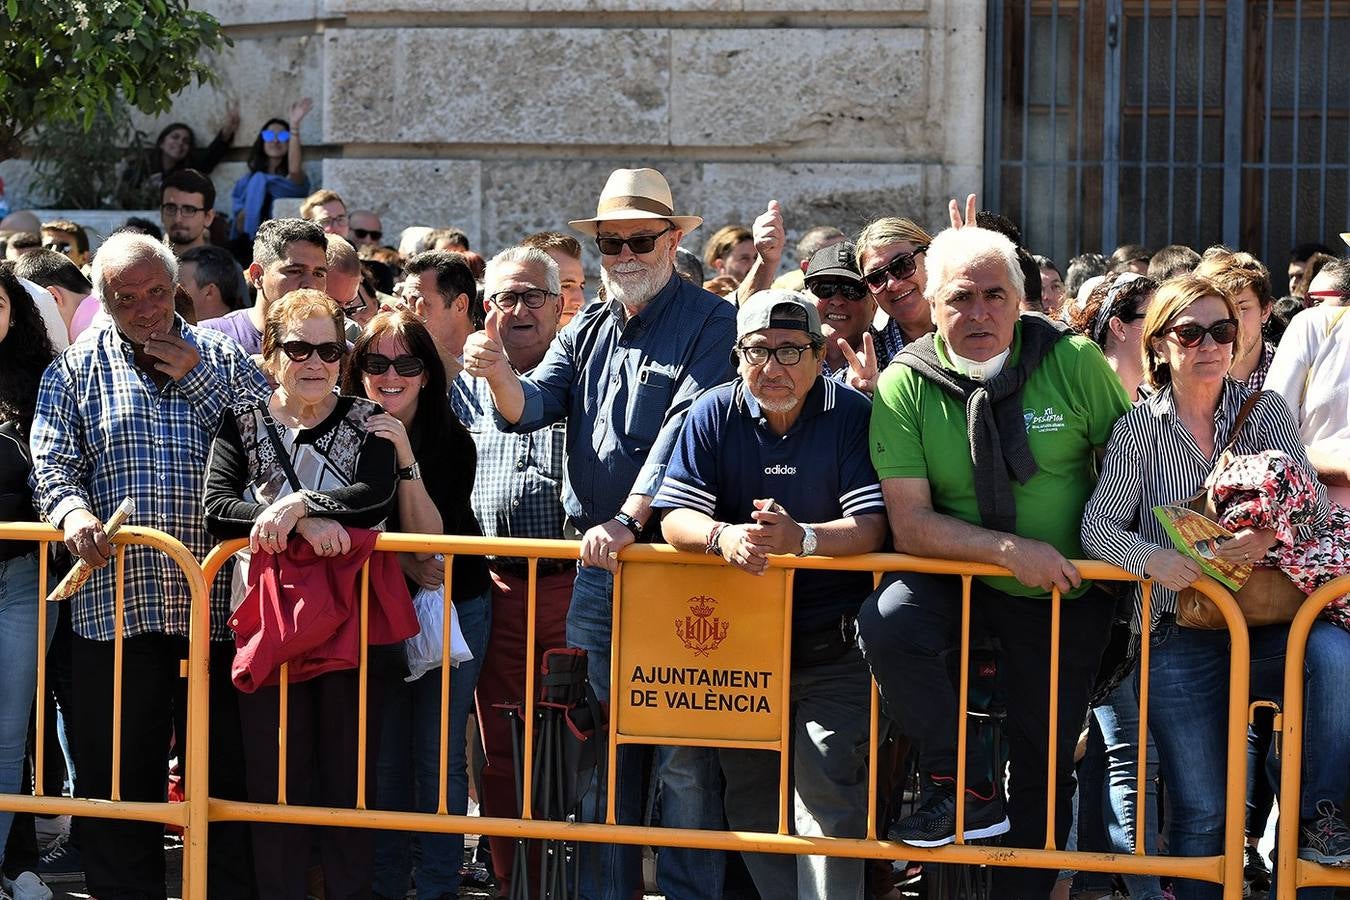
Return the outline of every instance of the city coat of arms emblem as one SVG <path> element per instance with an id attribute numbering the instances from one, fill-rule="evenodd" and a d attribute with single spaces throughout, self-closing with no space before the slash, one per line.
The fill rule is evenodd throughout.
<path id="1" fill-rule="evenodd" d="M 708 596 L 690 597 L 689 606 L 691 614 L 675 621 L 675 630 L 685 647 L 693 651 L 695 655 L 707 657 L 711 651 L 717 649 L 728 634 L 730 623 L 713 614 L 718 600 Z"/>

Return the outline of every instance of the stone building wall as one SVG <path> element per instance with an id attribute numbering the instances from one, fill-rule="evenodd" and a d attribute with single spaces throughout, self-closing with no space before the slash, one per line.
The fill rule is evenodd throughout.
<path id="1" fill-rule="evenodd" d="M 313 183 L 338 190 L 351 205 L 379 210 L 390 235 L 409 224 L 456 225 L 469 233 L 475 248 L 493 252 L 533 230 L 564 227 L 565 220 L 590 215 L 608 172 L 618 166 L 654 165 L 669 177 L 679 210 L 703 215 L 709 224 L 686 244 L 697 250 L 710 230 L 731 221 L 749 224 L 771 198 L 782 202 L 791 237 L 812 225 L 833 223 L 852 230 L 877 214 L 904 214 L 931 226 L 942 224 L 946 199 L 979 187 L 983 143 L 985 11 L 984 0 L 197 0 L 219 18 L 235 43 L 217 59 L 220 84 L 188 91 L 174 110 L 207 140 L 231 99 L 241 107 L 238 160 L 223 163 L 215 173 L 224 209 L 246 147 L 268 116 L 284 116 L 291 100 L 309 94 L 316 106 L 300 130 Z M 167 119 L 144 124 L 154 134 Z"/>

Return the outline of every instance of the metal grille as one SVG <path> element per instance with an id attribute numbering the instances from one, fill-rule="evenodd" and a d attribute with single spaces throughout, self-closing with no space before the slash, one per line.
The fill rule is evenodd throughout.
<path id="1" fill-rule="evenodd" d="M 1219 242 L 1255 252 L 1281 272 L 1289 248 L 1298 242 L 1320 240 L 1338 246 L 1336 235 L 1349 221 L 1347 170 L 1350 160 L 1350 82 L 1329 66 L 1350 43 L 1350 0 L 1249 0 L 1245 2 L 1120 0 L 990 0 L 984 203 L 1020 222 L 1028 246 L 1063 263 L 1074 254 L 1135 242 L 1154 248 L 1177 242 L 1200 248 Z"/>

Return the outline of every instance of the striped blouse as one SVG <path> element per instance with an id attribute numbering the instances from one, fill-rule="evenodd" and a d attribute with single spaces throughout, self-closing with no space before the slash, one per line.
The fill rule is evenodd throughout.
<path id="1" fill-rule="evenodd" d="M 1107 448 L 1098 485 L 1084 512 L 1081 535 L 1084 548 L 1096 558 L 1112 563 L 1142 577 L 1151 554 L 1173 546 L 1151 507 L 1183 502 L 1199 494 L 1216 461 L 1206 458 L 1177 415 L 1170 385 L 1138 404 L 1115 424 Z M 1311 469 L 1288 406 L 1280 395 L 1268 392 L 1259 399 L 1233 449 L 1236 454 L 1251 454 L 1267 450 L 1280 450 Z M 1216 452 L 1227 443 L 1236 417 L 1250 390 L 1232 379 L 1226 379 L 1214 418 Z M 1152 628 L 1163 614 L 1176 612 L 1176 593 L 1155 584 L 1152 594 Z M 1296 527 L 1299 540 L 1310 538 L 1324 524 L 1329 509 L 1324 488 L 1318 483 L 1320 513 L 1316 521 Z M 1142 590 L 1136 586 L 1132 627 L 1140 631 Z"/>

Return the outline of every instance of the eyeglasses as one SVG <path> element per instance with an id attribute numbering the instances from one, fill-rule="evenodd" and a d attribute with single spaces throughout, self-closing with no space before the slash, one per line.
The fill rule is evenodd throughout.
<path id="1" fill-rule="evenodd" d="M 1210 335 L 1218 346 L 1232 344 L 1236 339 L 1239 323 L 1233 319 L 1222 319 L 1209 326 L 1204 326 L 1197 323 L 1187 323 L 1164 329 L 1164 333 L 1175 334 L 1181 346 L 1188 348 L 1197 347 L 1203 342 L 1205 335 Z"/>
<path id="2" fill-rule="evenodd" d="M 639 255 L 652 252 L 655 247 L 657 239 L 675 229 L 672 225 L 655 234 L 637 235 L 627 238 L 597 236 L 596 245 L 602 254 L 608 256 L 616 256 L 622 253 L 623 248 L 626 244 L 634 253 Z"/>
<path id="3" fill-rule="evenodd" d="M 44 249 L 64 254 L 69 253 L 74 247 L 72 243 L 53 241 L 49 241 L 42 245 Z"/>
<path id="4" fill-rule="evenodd" d="M 754 366 L 761 366 L 766 364 L 771 355 L 783 366 L 794 366 L 800 361 L 804 352 L 810 349 L 812 345 L 781 345 L 773 348 L 758 345 L 752 346 L 744 346 L 738 345 L 736 349 L 748 363 Z"/>
<path id="5" fill-rule="evenodd" d="M 346 214 L 327 218 L 320 218 L 315 220 L 321 227 L 346 225 L 348 218 Z"/>
<path id="6" fill-rule="evenodd" d="M 515 309 L 518 303 L 523 303 L 527 308 L 536 309 L 542 307 L 547 300 L 558 295 L 535 287 L 524 291 L 501 291 L 494 294 L 489 298 L 494 305 L 504 312 L 509 312 Z"/>
<path id="7" fill-rule="evenodd" d="M 1305 295 L 1309 298 L 1315 298 L 1319 300 L 1324 299 L 1342 299 L 1350 297 L 1350 294 L 1341 291 L 1331 290 L 1325 290 L 1321 291 L 1310 291 Z"/>
<path id="8" fill-rule="evenodd" d="M 422 374 L 425 369 L 425 365 L 421 358 L 408 354 L 404 354 L 392 359 L 381 354 L 370 353 L 364 356 L 360 363 L 361 370 L 372 375 L 381 375 L 388 371 L 391 366 L 398 375 L 406 377 L 414 377 Z"/>
<path id="9" fill-rule="evenodd" d="M 304 362 L 317 352 L 320 359 L 326 363 L 335 363 L 345 354 L 346 349 L 345 345 L 335 342 L 326 342 L 317 345 L 309 342 L 296 340 L 283 342 L 279 345 L 284 354 L 294 362 Z"/>
<path id="10" fill-rule="evenodd" d="M 883 290 L 891 276 L 900 281 L 914 274 L 917 268 L 916 259 L 917 255 L 924 252 L 928 249 L 928 245 L 920 245 L 910 253 L 897 255 L 883 266 L 861 276 L 873 293 Z"/>
<path id="11" fill-rule="evenodd" d="M 358 293 L 357 299 L 350 305 L 342 307 L 343 312 L 346 317 L 351 317 L 365 310 L 368 305 L 368 301 Z"/>
<path id="12" fill-rule="evenodd" d="M 264 129 L 260 133 L 260 137 L 264 142 L 277 143 L 284 143 L 289 141 L 291 134 L 288 130 Z"/>
<path id="13" fill-rule="evenodd" d="M 823 279 L 806 284 L 806 289 L 819 300 L 827 300 L 837 295 L 841 295 L 846 301 L 858 301 L 864 298 L 867 293 L 866 287 L 860 283 L 841 280 L 832 280 Z"/>
<path id="14" fill-rule="evenodd" d="M 382 230 L 370 230 L 358 228 L 352 228 L 351 230 L 355 237 L 359 239 L 368 239 L 378 241 L 382 239 L 383 234 Z"/>
<path id="15" fill-rule="evenodd" d="M 166 218 L 174 218 L 180 216 L 187 218 L 193 217 L 203 212 L 205 208 L 196 206 L 170 203 L 163 203 L 160 208 L 162 216 Z"/>

